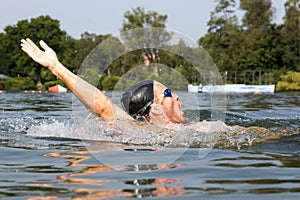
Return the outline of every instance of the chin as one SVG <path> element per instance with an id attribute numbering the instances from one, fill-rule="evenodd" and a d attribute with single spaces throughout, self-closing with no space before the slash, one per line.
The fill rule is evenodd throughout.
<path id="1" fill-rule="evenodd" d="M 178 117 L 178 118 L 172 120 L 173 123 L 182 123 L 186 122 L 186 117 L 185 119 L 182 115 L 182 117 Z"/>

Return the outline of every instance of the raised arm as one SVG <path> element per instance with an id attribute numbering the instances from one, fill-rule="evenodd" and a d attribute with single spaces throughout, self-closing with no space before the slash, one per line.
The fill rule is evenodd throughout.
<path id="1" fill-rule="evenodd" d="M 60 63 L 55 52 L 43 41 L 40 41 L 40 44 L 43 50 L 38 47 L 28 38 L 21 40 L 21 44 L 22 50 L 28 54 L 34 61 L 49 69 L 52 73 L 65 83 L 68 87 L 79 100 L 93 112 L 105 120 L 111 120 L 115 118 L 115 112 L 114 112 L 117 108 L 108 97 L 95 87 L 71 72 Z"/>

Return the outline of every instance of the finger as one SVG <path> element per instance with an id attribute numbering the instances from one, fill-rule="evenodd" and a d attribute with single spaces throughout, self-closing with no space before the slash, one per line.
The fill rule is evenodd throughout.
<path id="1" fill-rule="evenodd" d="M 22 42 L 21 45 L 23 50 L 26 50 L 27 53 L 34 50 L 34 48 L 30 42 L 30 39 L 22 39 L 21 42 Z"/>
<path id="2" fill-rule="evenodd" d="M 33 58 L 35 55 L 36 54 L 32 48 L 27 46 L 28 45 L 24 45 L 24 47 L 23 45 L 21 49 L 31 57 Z"/>
<path id="3" fill-rule="evenodd" d="M 44 50 L 49 49 L 51 48 L 42 40 L 41 39 L 40 44 L 41 46 Z"/>
<path id="4" fill-rule="evenodd" d="M 25 40 L 23 39 L 21 39 L 21 45 L 25 43 Z"/>
<path id="5" fill-rule="evenodd" d="M 37 48 L 38 49 L 33 48 L 28 42 L 29 41 L 23 40 L 22 41 L 23 43 L 21 44 L 22 48 L 20 48 L 32 58 L 35 59 L 39 54 L 39 53 L 43 52 L 41 50 Z"/>
<path id="6" fill-rule="evenodd" d="M 21 39 L 21 46 L 26 46 L 24 45 L 28 46 L 31 46 L 29 42 L 30 39 L 26 38 L 28 39 Z"/>
<path id="7" fill-rule="evenodd" d="M 21 39 L 21 47 L 27 46 L 28 45 L 26 40 L 25 39 Z"/>
<path id="8" fill-rule="evenodd" d="M 21 49 L 28 54 L 30 51 L 29 49 L 31 48 L 27 41 L 25 39 L 21 39 Z"/>
<path id="9" fill-rule="evenodd" d="M 26 37 L 26 42 L 27 46 L 32 48 L 33 50 L 38 52 L 41 51 L 40 49 L 31 39 L 27 38 Z"/>

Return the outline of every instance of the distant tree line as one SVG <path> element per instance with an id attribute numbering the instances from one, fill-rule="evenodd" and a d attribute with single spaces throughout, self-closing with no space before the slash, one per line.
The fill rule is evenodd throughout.
<path id="1" fill-rule="evenodd" d="M 300 90 L 300 4 L 299 0 L 287 0 L 283 5 L 286 11 L 283 24 L 277 24 L 271 23 L 275 12 L 270 0 L 229 0 L 218 0 L 215 8 L 211 13 L 210 19 L 207 23 L 208 29 L 207 34 L 198 39 L 198 44 L 206 50 L 215 62 L 221 73 L 234 71 L 255 70 L 272 71 L 272 83 L 278 83 L 278 90 Z M 76 74 L 80 68 L 82 63 L 87 56 L 98 44 L 107 39 L 114 37 L 110 34 L 100 35 L 86 32 L 82 34 L 80 39 L 74 39 L 61 29 L 59 21 L 48 16 L 41 16 L 28 20 L 18 21 L 16 25 L 10 25 L 4 28 L 4 33 L 0 33 L 0 73 L 12 77 L 6 80 L 0 80 L 0 87 L 12 90 L 37 89 L 45 89 L 53 84 L 62 83 L 48 71 L 34 62 L 20 50 L 20 39 L 28 37 L 37 42 L 43 38 L 56 52 L 62 63 Z M 142 78 L 167 78 L 158 76 L 158 69 L 156 63 L 162 63 L 169 66 L 184 75 L 189 82 L 195 82 L 195 67 L 179 56 L 152 48 L 146 48 L 127 53 L 115 60 L 101 76 L 98 87 L 105 90 L 113 89 L 115 84 L 119 81 L 120 77 L 135 66 L 144 64 L 146 58 L 154 74 Z M 154 11 L 147 11 L 142 8 L 138 7 L 124 13 L 124 19 L 120 31 L 125 31 L 137 28 L 156 27 L 165 28 L 168 16 L 160 14 Z M 244 15 L 240 23 L 235 13 L 237 2 Z M 185 44 L 179 42 L 176 48 L 185 48 Z M 169 37 L 171 33 L 164 32 L 164 38 Z M 171 82 L 177 82 L 169 78 Z"/>
<path id="2" fill-rule="evenodd" d="M 234 11 L 236 6 L 236 0 L 219 0 L 217 5 L 211 15 L 210 19 L 207 24 L 208 26 L 208 33 L 203 37 L 199 39 L 199 44 L 205 48 L 213 58 L 221 72 L 230 71 L 258 70 L 273 71 L 273 82 L 277 83 L 283 75 L 288 71 L 300 72 L 300 4 L 299 0 L 286 0 L 284 5 L 285 9 L 284 24 L 277 24 L 271 23 L 275 12 L 270 0 L 239 0 L 239 7 L 245 12 L 240 25 Z M 300 79 L 299 73 L 288 73 L 292 79 Z M 300 82 L 298 82 L 298 91 L 300 88 Z M 297 89 L 292 86 L 291 90 Z M 281 88 L 287 90 L 288 88 Z M 287 80 L 285 76 L 284 80 Z"/>

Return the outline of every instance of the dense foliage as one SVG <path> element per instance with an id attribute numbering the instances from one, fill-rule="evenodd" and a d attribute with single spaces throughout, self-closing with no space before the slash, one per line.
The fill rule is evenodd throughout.
<path id="1" fill-rule="evenodd" d="M 292 72 L 290 71 L 286 74 L 281 76 L 281 80 L 278 82 L 277 87 L 277 91 L 299 91 L 300 89 L 300 72 Z"/>
<path id="2" fill-rule="evenodd" d="M 211 13 L 211 17 L 208 23 L 208 33 L 203 37 L 199 39 L 199 44 L 205 48 L 213 58 L 221 72 L 232 72 L 250 70 L 254 70 L 273 71 L 272 79 L 272 83 L 277 83 L 283 75 L 288 71 L 300 71 L 299 65 L 300 63 L 300 5 L 299 0 L 286 0 L 285 6 L 286 14 L 284 18 L 284 24 L 276 24 L 272 23 L 273 16 L 275 11 L 270 0 L 240 0 L 240 7 L 245 13 L 241 24 L 238 23 L 237 16 L 233 13 L 237 2 L 234 0 L 219 0 L 215 10 Z"/>
<path id="3" fill-rule="evenodd" d="M 215 8 L 211 13 L 210 19 L 207 23 L 208 28 L 207 34 L 199 39 L 199 46 L 204 47 L 215 62 L 221 73 L 229 73 L 240 71 L 251 70 L 272 71 L 272 83 L 278 83 L 277 90 L 299 90 L 299 86 L 300 56 L 300 4 L 299 0 L 287 0 L 283 5 L 286 12 L 283 25 L 271 23 L 275 12 L 270 0 L 218 0 Z M 0 81 L 0 89 L 5 88 L 11 90 L 36 89 L 44 89 L 59 82 L 50 72 L 33 62 L 20 49 L 20 39 L 29 37 L 36 42 L 43 39 L 56 51 L 62 63 L 75 73 L 77 73 L 88 54 L 101 42 L 112 37 L 110 34 L 100 35 L 84 32 L 79 39 L 74 39 L 61 29 L 59 21 L 48 16 L 42 16 L 28 20 L 21 20 L 15 25 L 9 25 L 4 29 L 4 33 L 0 33 L 0 73 L 14 78 Z M 156 63 L 161 63 L 183 74 L 188 82 L 199 82 L 193 66 L 184 59 L 177 55 L 155 49 L 146 49 L 134 50 L 118 58 L 104 71 L 100 78 L 96 71 L 90 71 L 91 77 L 99 77 L 98 87 L 105 90 L 114 89 L 115 85 L 125 73 L 137 66 L 143 65 L 146 58 L 149 62 L 149 68 L 154 69 L 144 78 L 167 79 L 175 84 L 177 79 L 167 78 L 165 74 L 159 74 Z M 124 13 L 123 26 L 119 29 L 123 33 L 130 29 L 152 27 L 165 28 L 168 16 L 159 14 L 154 11 L 146 11 L 142 8 L 138 7 Z M 125 42 L 126 47 L 121 45 L 115 47 L 121 50 L 130 46 L 134 47 L 135 43 L 131 40 L 125 41 L 130 35 L 123 34 L 122 38 Z M 244 16 L 240 23 L 235 13 L 237 6 L 244 11 Z M 174 48 L 180 48 L 188 53 L 189 51 L 181 40 Z M 159 42 L 166 42 L 173 33 L 164 31 L 163 36 L 164 40 Z M 124 87 L 128 85 L 124 83 Z"/>

